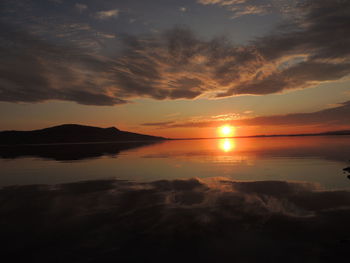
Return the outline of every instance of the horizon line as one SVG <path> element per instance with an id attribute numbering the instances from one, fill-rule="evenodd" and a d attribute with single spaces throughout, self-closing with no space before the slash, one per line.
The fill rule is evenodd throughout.
<path id="1" fill-rule="evenodd" d="M 350 135 L 350 130 L 345 130 L 343 131 L 330 131 L 321 133 L 317 133 L 287 134 L 272 134 L 268 135 L 263 134 L 259 135 L 237 136 L 225 137 L 205 137 L 185 138 L 167 138 L 165 139 L 174 140 L 196 140 L 217 139 L 229 139 L 250 138 L 256 138 L 277 137 L 298 137 L 319 136 L 341 136 Z"/>

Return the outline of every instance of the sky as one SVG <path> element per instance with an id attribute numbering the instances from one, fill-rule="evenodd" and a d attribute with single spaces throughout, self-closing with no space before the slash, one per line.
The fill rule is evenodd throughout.
<path id="1" fill-rule="evenodd" d="M 350 0 L 81 0 L 1 0 L 0 8 L 0 130 L 32 130 L 67 123 L 74 123 L 104 127 L 115 126 L 119 129 L 175 138 L 217 137 L 217 127 L 228 124 L 235 127 L 235 135 L 307 133 L 350 129 Z"/>

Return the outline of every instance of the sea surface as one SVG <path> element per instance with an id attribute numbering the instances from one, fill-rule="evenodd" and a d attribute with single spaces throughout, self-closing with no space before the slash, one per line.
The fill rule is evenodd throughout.
<path id="1" fill-rule="evenodd" d="M 127 180 L 142 182 L 161 180 L 220 177 L 241 181 L 256 181 L 273 180 L 307 182 L 314 183 L 325 189 L 350 189 L 350 182 L 343 173 L 342 169 L 350 165 L 350 136 L 320 136 L 318 137 L 291 137 L 257 138 L 217 139 L 193 140 L 181 140 L 152 143 L 92 144 L 18 147 L 0 148 L 0 165 L 1 169 L 0 186 L 39 184 L 57 184 L 90 180 L 112 179 Z"/>
<path id="2" fill-rule="evenodd" d="M 0 147 L 0 237 L 1 257 L 4 262 L 66 263 L 143 262 L 204 262 L 208 263 L 251 262 L 283 262 L 287 263 L 304 262 L 349 262 L 350 240 L 350 175 L 345 168 L 350 166 L 350 136 L 251 138 L 169 141 L 154 143 L 91 144 Z"/>

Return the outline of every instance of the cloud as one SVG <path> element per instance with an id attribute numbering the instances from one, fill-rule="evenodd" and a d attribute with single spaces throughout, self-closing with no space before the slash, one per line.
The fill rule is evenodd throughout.
<path id="1" fill-rule="evenodd" d="M 350 101 L 347 101 L 336 107 L 319 111 L 308 113 L 299 113 L 283 115 L 275 115 L 271 116 L 259 117 L 249 119 L 241 120 L 236 121 L 237 124 L 240 123 L 243 125 L 255 126 L 256 125 L 291 125 L 313 125 L 317 124 L 328 125 L 349 125 L 350 121 Z"/>
<path id="2" fill-rule="evenodd" d="M 119 63 L 120 85 L 129 87 L 122 96 L 147 96 L 158 99 L 174 99 L 181 98 L 192 99 L 200 96 L 213 97 L 225 97 L 250 94 L 262 95 L 282 92 L 289 90 L 313 87 L 323 82 L 340 80 L 350 74 L 350 53 L 347 47 L 350 42 L 349 20 L 345 18 L 350 12 L 350 4 L 336 1 L 322 1 L 322 3 L 313 1 L 299 8 L 304 15 L 302 19 L 273 34 L 257 39 L 247 46 L 236 46 L 224 38 L 217 38 L 210 40 L 199 39 L 193 32 L 185 28 L 176 28 L 154 36 L 142 37 L 125 36 L 123 40 L 124 51 L 123 56 Z M 341 41 L 332 41 L 339 38 Z"/>
<path id="3" fill-rule="evenodd" d="M 267 7 L 255 6 L 248 5 L 248 6 L 238 8 L 236 7 L 232 7 L 230 10 L 234 12 L 234 16 L 231 18 L 236 18 L 247 15 L 258 15 L 265 14 L 267 13 L 266 8 Z"/>
<path id="4" fill-rule="evenodd" d="M 229 6 L 237 4 L 243 4 L 249 1 L 250 0 L 199 0 L 196 2 L 206 5 L 210 5 L 217 4 L 223 6 Z"/>
<path id="5" fill-rule="evenodd" d="M 63 2 L 63 0 L 49 0 L 49 1 L 54 3 L 57 4 L 62 4 Z"/>
<path id="6" fill-rule="evenodd" d="M 117 9 L 111 9 L 113 10 L 100 11 L 96 13 L 96 18 L 103 20 L 110 19 L 110 18 L 114 18 L 118 17 L 120 11 Z"/>
<path id="7" fill-rule="evenodd" d="M 141 125 L 146 126 L 165 126 L 170 125 L 174 122 L 170 121 L 166 121 L 164 122 L 156 122 L 144 123 Z"/>
<path id="8" fill-rule="evenodd" d="M 299 16 L 295 13 L 301 12 L 298 9 L 301 5 L 310 0 L 197 0 L 197 3 L 208 6 L 213 5 L 221 7 L 226 9 L 233 13 L 232 18 L 237 18 L 248 15 L 263 15 L 267 14 L 276 13 L 288 18 L 292 17 L 294 18 Z"/>
<path id="9" fill-rule="evenodd" d="M 235 94 L 245 94 L 247 91 L 252 94 L 265 94 L 277 92 L 290 89 L 311 87 L 326 81 L 333 81 L 346 76 L 350 73 L 350 52 L 346 47 L 350 42 L 350 38 L 341 36 L 349 30 L 350 22 L 346 18 L 350 13 L 350 3 L 341 1 L 311 1 L 300 9 L 306 13 L 305 17 L 299 21 L 297 25 L 282 33 L 266 36 L 256 40 L 254 43 L 260 55 L 264 58 L 265 66 L 261 67 L 253 79 L 246 80 L 221 95 L 225 96 Z M 290 66 L 286 68 L 279 68 L 286 61 L 292 62 Z M 293 59 L 298 59 L 299 56 L 304 58 L 297 63 L 293 64 Z M 270 61 L 272 66 L 276 66 L 272 70 L 267 68 Z M 334 39 L 342 39 L 339 41 L 334 41 Z"/>
<path id="10" fill-rule="evenodd" d="M 75 6 L 76 9 L 81 13 L 85 11 L 88 7 L 86 4 L 76 3 Z"/>
<path id="11" fill-rule="evenodd" d="M 237 114 L 228 114 L 220 116 L 193 118 L 189 120 L 179 121 L 152 123 L 147 123 L 147 126 L 157 126 L 165 128 L 177 128 L 181 127 L 183 128 L 187 127 L 191 128 L 196 127 L 216 127 L 220 125 L 229 123 L 230 124 L 238 126 L 271 126 L 292 125 L 296 126 L 315 125 L 327 125 L 331 127 L 339 125 L 349 125 L 350 121 L 350 100 L 334 107 L 314 112 L 306 113 L 300 113 L 281 115 L 264 116 L 251 118 L 243 118 Z"/>
<path id="12" fill-rule="evenodd" d="M 35 36 L 0 23 L 0 27 L 3 33 L 0 38 L 0 53 L 2 58 L 2 62 L 0 66 L 0 100 L 10 102 L 39 102 L 49 100 L 57 100 L 74 101 L 81 104 L 90 105 L 112 105 L 126 103 L 126 101 L 118 98 L 113 95 L 109 84 L 108 71 L 113 63 L 108 59 L 90 53 L 85 50 L 75 46 L 57 45 L 52 44 Z"/>
<path id="13" fill-rule="evenodd" d="M 319 1 L 313 0 L 299 6 L 298 12 L 302 15 L 292 23 L 285 25 L 271 34 L 254 40 L 247 45 L 237 46 L 223 36 L 212 39 L 203 39 L 187 28 L 178 27 L 151 35 L 136 36 L 126 35 L 118 35 L 118 42 L 115 46 L 115 57 L 107 57 L 97 54 L 96 50 L 88 50 L 90 44 L 99 43 L 100 39 L 95 40 L 89 35 L 89 39 L 78 39 L 75 44 L 52 44 L 39 36 L 3 25 L 0 40 L 0 51 L 2 55 L 2 65 L 0 65 L 0 100 L 11 102 L 39 102 L 52 99 L 73 101 L 89 105 L 109 105 L 122 104 L 139 97 L 163 100 L 228 97 L 239 95 L 261 95 L 285 92 L 291 90 L 313 87 L 321 83 L 340 80 L 350 75 L 350 22 L 348 18 L 350 13 L 350 1 Z M 118 15 L 118 9 L 100 12 L 99 18 L 106 19 Z M 95 37 L 101 35 L 104 40 L 114 36 L 106 33 L 96 33 Z M 68 28 L 68 39 L 76 39 L 72 35 L 71 28 Z M 234 1 L 220 1 L 221 4 L 228 5 Z"/>
<path id="14" fill-rule="evenodd" d="M 270 13 L 276 11 L 280 13 L 290 12 L 290 11 L 294 6 L 295 8 L 297 4 L 303 0 L 292 1 L 288 0 L 197 0 L 197 3 L 204 5 L 214 5 L 222 7 L 233 13 L 232 18 L 237 18 L 248 15 L 262 15 Z"/>
<path id="15" fill-rule="evenodd" d="M 350 42 L 350 38 L 344 37 L 350 27 L 347 16 L 350 12 L 350 4 L 345 4 L 341 1 L 325 1 L 321 2 L 313 1 L 306 5 L 301 7 L 301 10 L 306 16 L 295 25 L 281 32 L 255 40 L 252 46 L 234 50 L 220 46 L 221 56 L 215 62 L 216 66 L 211 72 L 214 80 L 222 86 L 232 86 L 216 96 L 220 97 L 242 94 L 266 94 L 277 93 L 285 90 L 311 87 L 323 82 L 337 80 L 347 76 L 350 72 L 349 49 L 346 48 Z M 340 43 L 332 40 L 341 39 Z"/>

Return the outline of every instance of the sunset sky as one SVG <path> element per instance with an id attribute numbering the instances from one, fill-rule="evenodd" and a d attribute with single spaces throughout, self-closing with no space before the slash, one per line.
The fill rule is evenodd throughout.
<path id="1" fill-rule="evenodd" d="M 236 127 L 235 135 L 303 133 L 350 129 L 350 0 L 85 0 L 0 0 L 0 130 L 30 130 L 66 123 L 74 123 L 104 127 L 115 126 L 119 129 L 170 137 L 217 137 L 217 127 L 228 124 Z"/>

